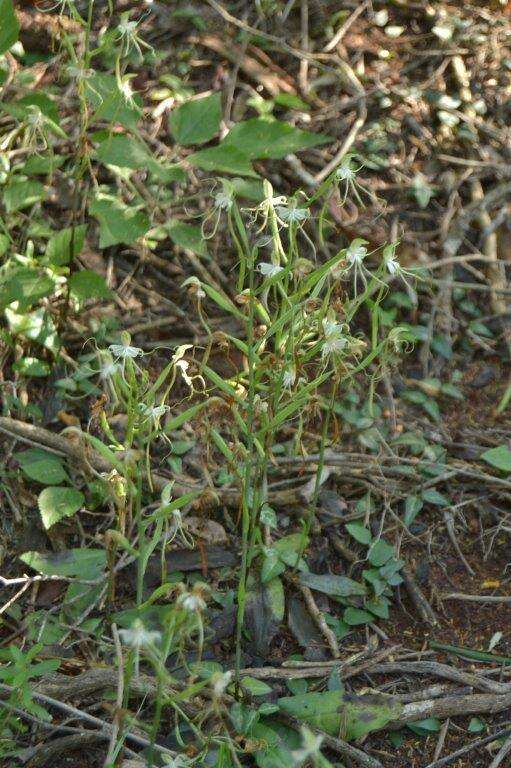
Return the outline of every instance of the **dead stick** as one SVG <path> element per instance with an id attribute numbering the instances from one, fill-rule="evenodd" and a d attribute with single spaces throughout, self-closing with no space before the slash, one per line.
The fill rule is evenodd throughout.
<path id="1" fill-rule="evenodd" d="M 329 628 L 323 615 L 318 608 L 311 591 L 308 587 L 299 585 L 300 591 L 301 591 L 309 611 L 314 621 L 325 638 L 334 658 L 339 658 L 340 654 L 339 647 L 334 632 Z"/>
<path id="2" fill-rule="evenodd" d="M 401 572 L 406 589 L 411 600 L 425 623 L 433 626 L 438 624 L 435 614 L 432 608 L 423 593 L 418 586 L 408 565 L 404 565 Z"/>
<path id="3" fill-rule="evenodd" d="M 427 765 L 426 768 L 443 768 L 448 765 L 454 763 L 457 759 L 478 748 L 499 739 L 507 736 L 511 734 L 511 728 L 507 728 L 474 741 L 462 747 L 456 751 L 446 756 Z"/>

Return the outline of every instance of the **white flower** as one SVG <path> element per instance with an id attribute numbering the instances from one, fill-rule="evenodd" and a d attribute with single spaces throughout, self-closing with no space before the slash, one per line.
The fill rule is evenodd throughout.
<path id="1" fill-rule="evenodd" d="M 324 357 L 344 350 L 348 343 L 348 339 L 344 335 L 341 325 L 325 318 L 323 321 L 323 329 L 325 338 L 322 350 L 322 356 Z"/>
<path id="2" fill-rule="evenodd" d="M 233 200 L 231 195 L 227 192 L 223 191 L 218 193 L 214 196 L 214 203 L 215 207 L 221 210 L 230 210 L 233 204 Z"/>
<path id="3" fill-rule="evenodd" d="M 211 679 L 213 690 L 213 694 L 215 698 L 220 698 L 223 694 L 230 683 L 233 675 L 232 671 L 226 671 L 228 672 L 214 674 Z"/>
<path id="4" fill-rule="evenodd" d="M 182 754 L 178 754 L 174 757 L 170 757 L 164 754 L 165 763 L 164 764 L 165 768 L 185 768 L 192 765 L 191 764 L 190 758 Z"/>
<path id="5" fill-rule="evenodd" d="M 137 22 L 132 20 L 130 22 L 126 17 L 124 13 L 117 27 L 117 28 L 121 36 L 132 36 L 137 28 Z"/>
<path id="6" fill-rule="evenodd" d="M 182 378 L 192 391 L 194 388 L 193 382 L 196 380 L 201 384 L 203 389 L 207 387 L 204 378 L 199 374 L 192 376 L 188 375 L 189 362 L 183 359 L 175 361 L 175 366 L 180 370 Z"/>
<path id="7" fill-rule="evenodd" d="M 310 214 L 308 208 L 300 208 L 292 206 L 277 206 L 276 211 L 281 220 L 285 222 L 300 222 L 304 221 L 308 218 Z"/>
<path id="8" fill-rule="evenodd" d="M 315 734 L 306 727 L 301 727 L 302 743 L 302 748 L 292 752 L 293 757 L 300 765 L 311 758 L 318 757 L 323 740 L 323 736 Z"/>
<path id="9" fill-rule="evenodd" d="M 122 358 L 124 361 L 128 358 L 135 358 L 139 356 L 143 355 L 143 350 L 137 347 L 131 346 L 128 344 L 113 344 L 109 346 L 109 350 L 116 359 Z"/>
<path id="10" fill-rule="evenodd" d="M 346 258 L 351 268 L 353 265 L 360 266 L 364 259 L 367 254 L 367 250 L 364 246 L 360 245 L 356 245 L 352 243 L 347 250 L 346 254 Z"/>
<path id="11" fill-rule="evenodd" d="M 385 260 L 385 265 L 390 275 L 399 275 L 401 271 L 401 267 L 394 255 L 389 255 Z"/>
<path id="12" fill-rule="evenodd" d="M 136 93 L 131 87 L 130 78 L 131 76 L 126 76 L 122 78 L 121 83 L 118 83 L 119 90 L 125 102 L 129 105 L 133 104 L 133 100 Z"/>
<path id="13" fill-rule="evenodd" d="M 178 605 L 184 610 L 191 613 L 196 612 L 200 613 L 206 609 L 206 603 L 204 599 L 199 595 L 195 593 L 183 593 L 178 599 Z"/>
<path id="14" fill-rule="evenodd" d="M 138 406 L 140 413 L 148 418 L 150 418 L 156 423 L 164 414 L 170 410 L 169 405 L 149 406 L 143 403 L 139 403 Z"/>
<path id="15" fill-rule="evenodd" d="M 356 171 L 350 167 L 349 163 L 342 163 L 336 170 L 335 175 L 338 181 L 345 181 L 352 182 L 356 177 Z"/>
<path id="16" fill-rule="evenodd" d="M 77 80 L 84 80 L 90 78 L 93 74 L 93 69 L 86 69 L 79 67 L 69 66 L 67 69 L 68 76 Z"/>
<path id="17" fill-rule="evenodd" d="M 285 269 L 281 266 L 266 262 L 260 262 L 257 266 L 258 271 L 264 276 L 271 278 L 278 274 Z"/>
<path id="18" fill-rule="evenodd" d="M 296 373 L 293 368 L 289 368 L 284 371 L 283 376 L 283 384 L 284 388 L 290 388 L 294 385 L 296 378 Z"/>
<path id="19" fill-rule="evenodd" d="M 107 380 L 111 378 L 116 374 L 120 367 L 118 364 L 110 360 L 104 363 L 100 368 L 99 375 L 102 380 Z"/>
<path id="20" fill-rule="evenodd" d="M 119 630 L 119 634 L 126 645 L 138 650 L 144 647 L 152 646 L 161 640 L 161 633 L 157 631 L 147 630 L 141 620 L 137 619 L 134 622 L 131 628 Z"/>

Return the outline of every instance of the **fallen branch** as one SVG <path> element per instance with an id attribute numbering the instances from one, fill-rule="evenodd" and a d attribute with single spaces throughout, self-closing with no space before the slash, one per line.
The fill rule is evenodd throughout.
<path id="1" fill-rule="evenodd" d="M 464 746 L 447 756 L 428 764 L 425 768 L 442 768 L 455 762 L 459 758 L 478 748 L 501 738 L 511 735 L 511 728 L 507 728 L 490 735 L 478 739 Z"/>

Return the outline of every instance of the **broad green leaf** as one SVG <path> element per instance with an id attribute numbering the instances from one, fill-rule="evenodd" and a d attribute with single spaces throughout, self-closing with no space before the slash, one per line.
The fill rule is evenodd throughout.
<path id="1" fill-rule="evenodd" d="M 125 168 L 134 169 L 138 169 L 146 167 L 148 161 L 149 153 L 145 146 L 139 141 L 124 134 L 110 134 L 101 141 L 95 153 L 97 158 L 104 164 L 112 165 Z"/>
<path id="2" fill-rule="evenodd" d="M 84 269 L 71 275 L 68 281 L 68 284 L 71 294 L 79 300 L 82 301 L 93 298 L 110 298 L 113 294 L 107 286 L 103 276 L 90 269 Z"/>
<path id="3" fill-rule="evenodd" d="M 263 584 L 278 576 L 285 571 L 285 565 L 274 550 L 271 549 L 266 551 L 262 564 L 261 571 L 261 580 Z"/>
<path id="4" fill-rule="evenodd" d="M 169 128 L 176 142 L 184 146 L 196 144 L 202 144 L 210 140 L 219 131 L 221 116 L 221 98 L 220 93 L 216 93 L 200 99 L 191 100 L 183 104 L 172 111 L 169 120 Z"/>
<path id="5" fill-rule="evenodd" d="M 282 92 L 277 95 L 274 99 L 275 104 L 284 107 L 291 109 L 295 109 L 303 111 L 310 111 L 310 105 L 303 101 L 298 97 L 296 95 Z"/>
<path id="6" fill-rule="evenodd" d="M 398 718 L 402 710 L 402 704 L 391 697 L 379 694 L 370 694 L 358 696 L 338 690 L 319 693 L 307 693 L 300 696 L 285 697 L 278 700 L 279 707 L 283 712 L 331 735 L 338 736 L 349 741 L 360 738 L 373 731 L 382 729 L 387 723 Z"/>
<path id="7" fill-rule="evenodd" d="M 484 722 L 481 718 L 477 717 L 472 717 L 470 721 L 467 729 L 469 733 L 479 733 L 484 730 L 486 726 Z"/>
<path id="8" fill-rule="evenodd" d="M 261 696 L 266 695 L 272 692 L 272 688 L 267 684 L 263 681 L 249 676 L 246 676 L 241 679 L 241 687 L 252 696 Z"/>
<path id="9" fill-rule="evenodd" d="M 60 458 L 53 454 L 43 450 L 34 448 L 14 455 L 14 457 L 19 463 L 25 475 L 34 481 L 48 485 L 57 485 L 68 479 L 67 475 Z"/>
<path id="10" fill-rule="evenodd" d="M 368 559 L 370 563 L 376 567 L 379 567 L 385 564 L 394 554 L 394 548 L 383 539 L 378 539 L 370 548 L 368 554 Z"/>
<path id="11" fill-rule="evenodd" d="M 340 597 L 346 597 L 356 595 L 366 595 L 366 587 L 362 584 L 344 576 L 339 576 L 331 574 L 322 575 L 318 575 L 310 573 L 301 573 L 299 577 L 299 581 L 302 585 L 331 596 Z"/>
<path id="12" fill-rule="evenodd" d="M 365 527 L 362 521 L 356 521 L 349 523 L 345 526 L 348 531 L 353 538 L 360 543 L 366 545 L 370 544 L 372 539 L 372 535 L 370 531 Z"/>
<path id="13" fill-rule="evenodd" d="M 55 155 L 43 156 L 33 155 L 27 159 L 25 163 L 20 168 L 24 174 L 29 176 L 36 175 L 46 175 L 52 173 L 53 170 L 63 165 L 66 160 L 65 155 Z"/>
<path id="14" fill-rule="evenodd" d="M 4 54 L 17 42 L 19 33 L 19 24 L 14 9 L 12 0 L 0 0 L 0 56 Z"/>
<path id="15" fill-rule="evenodd" d="M 49 240 L 46 248 L 45 257 L 48 262 L 56 266 L 60 266 L 68 264 L 75 256 L 79 255 L 83 247 L 87 228 L 87 225 L 83 224 L 77 226 L 63 229 L 53 235 Z"/>
<path id="16" fill-rule="evenodd" d="M 250 159 L 243 151 L 236 146 L 232 145 L 225 145 L 222 143 L 216 147 L 205 149 L 195 153 L 187 157 L 187 161 L 196 167 L 209 171 L 214 171 L 257 178 L 258 176 L 253 169 Z"/>
<path id="17" fill-rule="evenodd" d="M 411 730 L 418 735 L 423 735 L 425 736 L 439 731 L 441 727 L 441 724 L 438 719 L 432 717 L 421 720 L 416 721 L 413 723 L 407 723 L 407 727 Z"/>
<path id="18" fill-rule="evenodd" d="M 134 170 L 144 169 L 149 171 L 159 178 L 165 181 L 181 181 L 187 178 L 180 166 L 165 167 L 153 156 L 145 145 L 139 140 L 123 134 L 109 134 L 101 140 L 96 152 L 96 157 L 104 164 Z"/>
<path id="19" fill-rule="evenodd" d="M 200 256 L 207 257 L 208 253 L 205 241 L 203 237 L 201 228 L 187 223 L 175 221 L 171 221 L 167 226 L 168 233 L 174 244 L 184 249 L 189 250 Z"/>
<path id="20" fill-rule="evenodd" d="M 71 517 L 80 509 L 84 502 L 84 497 L 82 493 L 76 489 L 71 487 L 47 487 L 39 494 L 38 501 L 38 505 L 44 527 L 48 529 L 61 520 L 66 517 Z"/>
<path id="21" fill-rule="evenodd" d="M 135 129 L 142 114 L 141 106 L 143 101 L 136 94 L 132 101 L 128 103 L 119 90 L 116 78 L 112 75 L 101 73 L 96 73 L 84 81 L 88 100 L 96 110 L 94 120 L 104 120 L 110 123 L 118 123 L 127 128 Z"/>
<path id="22" fill-rule="evenodd" d="M 492 466 L 506 473 L 511 473 L 511 451 L 509 447 L 505 445 L 490 449 L 482 454 L 481 458 Z"/>
<path id="23" fill-rule="evenodd" d="M 255 762 L 258 768 L 289 768 L 297 764 L 293 752 L 290 747 L 289 739 L 283 737 L 265 723 L 257 722 L 251 730 L 251 736 L 255 739 L 256 743 L 266 745 L 255 752 Z M 291 745 L 294 747 L 299 747 L 299 743 Z"/>
<path id="24" fill-rule="evenodd" d="M 448 498 L 443 494 L 439 492 L 434 489 L 427 489 L 422 493 L 422 497 L 424 501 L 430 504 L 437 506 L 449 506 L 450 502 Z"/>
<path id="25" fill-rule="evenodd" d="M 312 133 L 295 127 L 283 122 L 261 118 L 254 118 L 234 125 L 220 145 L 221 147 L 232 146 L 242 149 L 243 153 L 251 159 L 282 158 L 289 154 L 300 150 L 317 146 L 332 141 L 330 137 Z"/>
<path id="26" fill-rule="evenodd" d="M 15 272 L 0 288 L 0 308 L 4 308 L 15 301 L 18 302 L 17 311 L 22 312 L 27 310 L 42 298 L 50 295 L 54 290 L 55 285 L 53 280 L 46 275 L 42 274 L 38 270 L 27 267 L 22 267 Z"/>
<path id="27" fill-rule="evenodd" d="M 284 588 L 282 582 L 279 578 L 274 578 L 264 585 L 265 596 L 267 601 L 267 604 L 275 620 L 279 622 L 283 620 L 285 611 L 285 597 Z"/>
<path id="28" fill-rule="evenodd" d="M 45 188 L 40 182 L 33 180 L 13 180 L 4 188 L 3 199 L 7 214 L 25 209 L 44 199 L 46 195 Z"/>
<path id="29" fill-rule="evenodd" d="M 114 196 L 101 193 L 89 204 L 89 212 L 100 221 L 100 248 L 104 248 L 118 243 L 131 244 L 146 233 L 150 228 L 150 221 L 146 213 L 135 208 L 131 208 Z"/>
<path id="30" fill-rule="evenodd" d="M 25 96 L 18 100 L 15 104 L 27 107 L 35 106 L 47 117 L 58 126 L 60 121 L 59 113 L 56 102 L 43 92 L 35 92 Z"/>
<path id="31" fill-rule="evenodd" d="M 38 343 L 56 354 L 60 346 L 60 341 L 57 334 L 56 328 L 50 315 L 45 308 L 40 308 L 30 313 L 18 314 L 9 308 L 5 308 L 5 314 L 11 333 L 22 336 L 27 339 Z"/>
<path id="32" fill-rule="evenodd" d="M 415 495 L 411 495 L 406 498 L 405 505 L 405 509 L 404 522 L 406 526 L 410 526 L 421 510 L 423 506 L 423 501 L 421 497 Z"/>
<path id="33" fill-rule="evenodd" d="M 348 607 L 344 612 L 343 617 L 343 621 L 349 626 L 355 626 L 367 624 L 373 621 L 373 616 L 368 612 L 358 608 Z"/>
<path id="34" fill-rule="evenodd" d="M 365 602 L 365 608 L 377 617 L 385 620 L 389 618 L 389 601 L 384 597 L 379 597 Z"/>
<path id="35" fill-rule="evenodd" d="M 106 566 L 106 549 L 86 549 L 78 548 L 57 552 L 44 552 L 28 551 L 20 556 L 20 560 L 37 572 L 49 576 L 63 576 L 67 577 L 80 576 L 85 579 L 93 579 L 99 577 Z"/>
<path id="36" fill-rule="evenodd" d="M 48 363 L 37 358 L 31 357 L 24 357 L 13 363 L 12 368 L 21 375 L 28 377 L 44 377 L 49 375 L 51 371 L 50 367 Z"/>

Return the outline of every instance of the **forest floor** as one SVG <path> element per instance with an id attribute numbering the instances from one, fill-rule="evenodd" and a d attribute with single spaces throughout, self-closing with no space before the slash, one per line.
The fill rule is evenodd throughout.
<path id="1" fill-rule="evenodd" d="M 143 767 L 148 765 L 279 766 L 328 764 L 372 768 L 503 767 L 511 763 L 511 708 L 511 324 L 511 5 L 506 2 L 407 2 L 296 0 L 172 2 L 48 3 L 15 2 L 20 40 L 0 59 L 1 303 L 0 532 L 1 592 L 0 611 L 0 761 L 3 766 Z M 332 397 L 330 420 L 322 409 L 329 396 L 321 382 L 300 411 L 272 433 L 260 506 L 244 539 L 246 490 L 237 467 L 251 442 L 232 414 L 246 393 L 251 341 L 241 313 L 237 223 L 218 193 L 235 194 L 248 221 L 269 214 L 261 179 L 271 182 L 272 194 L 311 211 L 296 227 L 280 212 L 280 234 L 295 232 L 299 250 L 316 268 L 359 238 L 370 262 L 392 243 L 400 266 L 375 304 L 369 294 L 350 328 L 353 338 L 378 341 L 398 327 L 406 340 L 399 357 L 352 372 Z M 145 442 L 131 441 L 137 395 L 144 391 L 146 412 L 157 403 L 148 386 L 161 375 L 174 386 Z M 175 643 L 155 662 L 153 646 L 133 648 L 133 628 L 139 619 L 159 644 L 173 621 Z M 321 749 L 300 754 L 300 723 L 322 734 Z M 314 196 L 340 167 L 353 171 L 353 180 L 338 175 L 320 205 Z M 349 306 L 347 281 L 324 310 Z M 245 555 L 249 558 L 242 632 L 239 614 Z M 156 726 L 154 700 L 166 701 Z M 219 694 L 214 680 L 232 671 Z M 225 140 L 234 125 L 238 144 Z M 340 696 L 332 710 L 327 694 Z M 282 348 L 270 360 L 277 369 Z M 364 718 L 381 723 L 364 729 Z"/>

